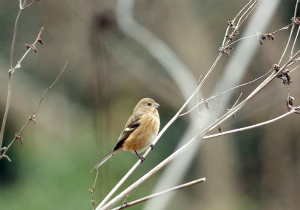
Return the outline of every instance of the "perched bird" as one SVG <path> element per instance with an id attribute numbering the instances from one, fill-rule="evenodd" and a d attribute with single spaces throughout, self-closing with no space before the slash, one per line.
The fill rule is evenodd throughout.
<path id="1" fill-rule="evenodd" d="M 157 109 L 160 105 L 150 98 L 144 98 L 137 104 L 133 111 L 133 113 L 127 122 L 125 128 L 118 139 L 118 141 L 112 151 L 102 158 L 99 163 L 96 164 L 92 170 L 96 169 L 102 165 L 102 164 L 116 153 L 122 151 L 130 151 L 135 152 L 138 157 L 143 163 L 144 158 L 138 154 L 150 147 L 153 148 L 152 143 L 158 133 L 160 125 L 160 121 L 159 114 Z"/>

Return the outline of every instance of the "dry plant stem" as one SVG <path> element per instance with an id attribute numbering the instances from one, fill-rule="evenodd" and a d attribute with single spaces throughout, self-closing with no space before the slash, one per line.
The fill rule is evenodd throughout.
<path id="1" fill-rule="evenodd" d="M 251 99 L 257 94 L 282 72 L 293 60 L 300 52 L 299 50 L 285 65 L 283 65 L 277 73 L 273 73 L 260 84 L 249 96 L 236 106 L 230 110 L 221 117 L 215 122 L 210 125 L 200 133 L 193 138 L 188 142 L 172 154 L 151 170 L 138 180 L 126 189 L 105 205 L 101 207 L 101 203 L 97 208 L 97 210 L 109 209 L 127 195 L 134 190 L 141 184 L 153 175 L 164 167 L 171 161 L 189 147 L 194 141 L 198 139 L 202 139 L 205 135 L 213 130 L 222 123 L 229 118 L 244 106 Z M 178 118 L 180 111 L 184 108 L 181 108 L 177 114 L 171 119 Z M 190 99 L 194 96 L 195 92 L 194 92 Z M 155 139 L 157 141 L 160 136 Z M 146 152 L 149 152 L 149 148 Z M 189 101 L 188 100 L 185 104 Z"/>
<path id="2" fill-rule="evenodd" d="M 227 47 L 231 46 L 236 43 L 242 40 L 256 37 L 259 35 L 255 34 L 257 35 L 246 36 L 248 37 L 243 37 L 225 46 Z M 271 33 L 271 34 L 275 34 L 280 31 L 288 29 L 290 25 L 293 25 L 291 24 L 288 25 L 277 30 Z"/>
<path id="3" fill-rule="evenodd" d="M 45 95 L 56 83 L 62 75 L 64 72 L 68 64 L 69 63 L 66 63 L 61 71 L 52 84 L 46 89 L 42 95 L 38 105 L 36 109 L 33 114 L 34 115 L 36 114 L 42 102 Z"/>
<path id="4" fill-rule="evenodd" d="M 191 186 L 195 185 L 199 183 L 207 181 L 206 180 L 206 178 L 203 178 L 195 180 L 194 181 L 183 184 L 158 193 L 152 194 L 154 195 L 147 196 L 137 200 L 127 203 L 126 203 L 121 206 L 117 207 L 111 210 L 119 210 L 127 208 L 132 206 L 146 201 L 162 195 L 170 192 L 178 190 Z"/>
<path id="5" fill-rule="evenodd" d="M 293 43 L 290 55 L 290 58 L 293 54 L 294 49 L 299 33 L 300 29 L 300 25 L 298 25 L 298 29 L 294 40 L 294 43 Z"/>
<path id="6" fill-rule="evenodd" d="M 17 16 L 15 23 L 14 30 L 13 38 L 11 47 L 10 58 L 10 68 L 14 67 L 13 66 L 13 58 L 14 48 L 17 32 L 17 27 L 19 18 L 22 11 L 21 9 L 20 9 Z"/>
<path id="7" fill-rule="evenodd" d="M 282 61 L 286 53 L 287 49 L 289 46 L 294 29 L 295 25 L 295 24 L 293 21 L 292 26 L 288 40 L 287 44 L 281 57 L 278 63 L 279 66 Z M 296 17 L 298 4 L 298 0 L 296 0 L 296 3 L 294 13 L 294 17 L 293 17 L 295 21 Z M 292 57 L 292 56 L 293 55 L 289 56 Z"/>
<path id="8" fill-rule="evenodd" d="M 239 11 L 239 12 L 236 16 L 232 21 L 232 22 L 236 22 L 235 21 L 240 15 L 244 10 L 244 9 L 248 7 L 248 5 L 253 1 L 251 0 Z M 228 26 L 225 33 L 221 47 L 222 45 L 223 47 L 227 38 L 228 32 L 230 28 L 230 26 Z"/>
<path id="9" fill-rule="evenodd" d="M 222 92 L 223 93 L 217 93 L 217 94 L 206 99 L 206 101 L 208 101 L 215 98 L 220 96 L 226 93 L 235 89 L 252 83 L 264 77 L 272 71 L 272 70 L 271 68 L 268 72 L 261 76 L 249 82 L 244 83 L 240 85 L 233 87 L 227 90 Z M 189 113 L 199 106 L 200 105 L 204 103 L 202 98 L 202 101 L 196 104 L 193 108 L 186 112 L 179 115 L 179 117 L 181 117 Z M 294 69 L 290 71 L 290 73 L 294 70 L 300 66 L 300 65 L 298 66 Z"/>
<path id="10" fill-rule="evenodd" d="M 37 112 L 43 100 L 45 94 L 54 86 L 65 70 L 67 66 L 67 62 L 64 67 L 53 83 L 46 89 L 42 95 L 38 105 L 36 109 L 33 113 L 29 119 L 25 124 L 20 130 L 17 134 L 21 134 L 23 131 L 32 120 L 31 119 L 32 116 L 36 116 L 35 115 Z M 0 155 L 0 161 L 1 159 L 1 158 L 5 156 L 7 152 L 12 145 L 17 139 L 16 136 L 15 137 L 6 148 L 3 153 L 4 154 Z"/>
<path id="11" fill-rule="evenodd" d="M 17 28 L 20 16 L 22 11 L 27 8 L 31 6 L 35 1 L 36 0 L 34 0 L 29 4 L 25 6 L 25 2 L 22 2 L 22 0 L 19 0 L 19 11 L 17 16 L 16 19 L 14 27 L 13 39 L 12 42 L 10 54 L 10 68 L 14 67 L 13 66 L 13 58 L 15 42 L 17 33 Z"/>
<path id="12" fill-rule="evenodd" d="M 300 65 L 297 66 L 293 69 L 289 72 L 291 73 L 298 68 L 299 68 Z"/>
<path id="13" fill-rule="evenodd" d="M 238 23 L 237 24 L 237 28 L 245 21 L 255 8 L 258 4 L 260 1 L 261 0 L 255 0 L 251 6 L 249 6 L 249 7 L 239 19 Z M 236 28 L 235 32 L 237 30 Z"/>
<path id="14" fill-rule="evenodd" d="M 10 73 L 9 72 L 8 88 L 7 102 L 5 111 L 2 123 L 0 134 L 0 148 L 2 148 L 3 139 L 5 127 L 7 119 L 10 103 L 11 95 L 11 90 L 12 78 L 12 74 Z M 0 160 L 1 158 L 1 150 L 0 152 Z"/>
<path id="15" fill-rule="evenodd" d="M 6 123 L 7 118 L 10 104 L 11 92 L 12 77 L 11 73 L 9 73 L 8 88 L 7 102 L 5 111 L 2 123 L 0 134 L 0 148 L 2 148 L 3 137 Z M 16 37 L 17 31 L 17 27 L 20 15 L 22 10 L 20 9 L 17 16 L 16 19 L 14 27 L 14 31 L 12 43 L 11 47 L 10 58 L 10 67 L 12 70 L 13 60 L 13 56 L 14 48 Z M 20 1 L 20 7 L 21 9 L 21 2 L 22 4 L 21 0 Z M 1 156 L 1 152 L 0 150 L 0 154 Z"/>
<path id="16" fill-rule="evenodd" d="M 272 123 L 289 115 L 296 112 L 295 108 L 292 108 L 290 111 L 280 116 L 270 120 L 264 122 L 249 126 L 241 128 L 228 131 L 220 133 L 209 135 L 204 136 L 203 139 L 208 139 L 217 137 L 233 133 L 235 133 L 243 131 L 252 129 L 258 127 L 268 124 Z"/>
<path id="17" fill-rule="evenodd" d="M 242 94 L 241 92 L 238 98 L 234 104 L 233 105 L 231 109 L 235 107 L 235 106 L 238 102 L 240 99 L 242 95 Z"/>
<path id="18" fill-rule="evenodd" d="M 209 75 L 213 70 L 222 55 L 220 52 L 217 58 L 201 82 L 193 93 L 180 109 L 175 115 L 165 126 L 160 132 L 154 140 L 152 144 L 155 145 L 160 138 L 163 134 L 173 123 L 179 116 L 193 97 L 196 95 L 198 91 L 202 86 Z M 141 163 L 139 159 L 135 164 L 127 173 L 117 184 L 102 201 L 97 208 L 98 209 L 100 209 L 110 198 L 116 191 L 125 181 L 139 165 Z M 151 148 L 150 148 L 144 153 L 143 157 L 145 158 L 151 150 Z"/>
<path id="19" fill-rule="evenodd" d="M 8 87 L 7 102 L 5 111 L 2 123 L 0 137 L 0 148 L 2 148 L 3 139 L 5 127 L 9 110 L 11 97 L 12 78 L 12 75 L 16 69 L 21 67 L 21 63 L 29 52 L 33 49 L 30 47 L 25 53 L 22 57 L 18 62 L 14 68 L 12 68 L 8 71 L 9 75 L 8 83 Z M 42 27 L 38 35 L 36 40 L 35 41 L 32 45 L 33 47 L 40 39 L 40 37 L 43 30 L 43 28 Z M 5 150 L 3 154 L 7 153 L 5 152 Z M 1 154 L 0 156 L 1 158 Z M 14 44 L 14 41 L 13 42 Z M 12 49 L 13 51 L 13 48 Z M 12 60 L 12 57 L 11 58 Z"/>
<path id="20" fill-rule="evenodd" d="M 297 39 L 299 34 L 300 25 L 299 24 L 298 29 L 296 36 L 294 40 L 294 43 L 291 50 L 290 57 L 294 56 L 293 55 L 293 50 Z M 296 2 L 294 14 L 294 21 L 296 21 L 297 9 L 299 1 L 297 0 L 296 1 Z M 293 26 L 295 26 L 295 24 L 293 21 Z"/>
<path id="21" fill-rule="evenodd" d="M 92 200 L 93 208 L 93 210 L 95 205 L 94 194 L 94 190 L 95 188 L 98 175 L 98 169 L 97 169 L 95 178 L 94 182 L 93 187 L 94 188 L 90 189 Z"/>
<path id="22" fill-rule="evenodd" d="M 247 7 L 252 1 L 249 2 L 238 14 L 234 19 L 232 22 L 234 23 L 236 18 L 243 12 L 243 13 L 239 18 L 238 22 L 235 26 L 231 34 L 236 34 L 238 30 L 241 25 L 248 17 L 253 11 L 258 4 L 260 0 L 255 0 L 247 9 Z M 230 26 L 230 24 L 227 28 L 222 45 L 223 49 L 224 47 L 228 47 L 228 45 L 231 40 L 226 38 L 228 37 L 228 33 Z M 225 40 L 227 39 L 227 41 Z M 245 10 L 247 11 L 244 11 Z"/>

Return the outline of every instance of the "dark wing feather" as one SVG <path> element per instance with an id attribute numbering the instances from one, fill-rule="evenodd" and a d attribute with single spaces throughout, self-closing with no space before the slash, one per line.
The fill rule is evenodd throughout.
<path id="1" fill-rule="evenodd" d="M 114 146 L 114 151 L 115 151 L 123 146 L 122 145 L 124 142 L 134 130 L 140 126 L 140 122 L 139 121 L 141 117 L 141 115 L 132 115 L 127 122 L 125 128 L 121 134 L 115 147 Z"/>

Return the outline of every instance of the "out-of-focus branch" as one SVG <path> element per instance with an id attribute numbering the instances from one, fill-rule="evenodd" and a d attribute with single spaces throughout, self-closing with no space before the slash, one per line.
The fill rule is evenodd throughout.
<path id="1" fill-rule="evenodd" d="M 27 45 L 27 50 L 22 57 L 17 63 L 15 67 L 10 69 L 8 72 L 9 76 L 8 81 L 8 87 L 7 102 L 5 111 L 2 123 L 0 134 L 0 148 L 2 148 L 3 139 L 5 128 L 6 123 L 9 110 L 10 106 L 11 95 L 12 81 L 12 75 L 16 69 L 20 68 L 22 62 L 30 51 L 32 50 L 37 53 L 35 45 L 38 42 L 42 44 L 41 38 L 40 37 L 43 31 L 43 28 L 41 28 L 37 37 L 35 41 L 31 45 Z M 12 60 L 12 53 L 11 55 L 11 62 Z M 14 35 L 14 39 L 15 39 L 15 33 Z M 1 158 L 1 154 L 0 152 L 0 156 Z M 14 45 L 14 40 L 13 42 Z M 13 51 L 13 48 L 12 49 Z"/>
<path id="2" fill-rule="evenodd" d="M 33 124 L 36 124 L 36 114 L 43 100 L 46 93 L 53 87 L 64 72 L 67 66 L 67 62 L 64 67 L 61 71 L 60 73 L 52 84 L 45 90 L 40 99 L 39 103 L 37 107 L 33 113 L 29 118 L 29 119 L 15 136 L 14 138 L 7 147 L 4 148 L 4 152 L 0 156 L 0 160 L 4 157 L 11 161 L 7 155 L 5 154 L 7 153 L 9 149 L 13 144 L 16 140 L 20 140 L 21 143 L 23 143 L 23 139 L 22 135 L 21 135 L 23 131 L 31 121 L 35 123 Z"/>

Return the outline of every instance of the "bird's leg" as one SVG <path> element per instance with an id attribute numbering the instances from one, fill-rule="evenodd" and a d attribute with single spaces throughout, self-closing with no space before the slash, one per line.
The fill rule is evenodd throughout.
<path id="1" fill-rule="evenodd" d="M 150 145 L 151 149 L 152 151 L 154 147 L 154 145 L 153 144 Z"/>
<path id="2" fill-rule="evenodd" d="M 141 156 L 134 150 L 134 151 L 138 157 L 141 161 L 141 164 L 145 159 L 145 158 Z"/>

